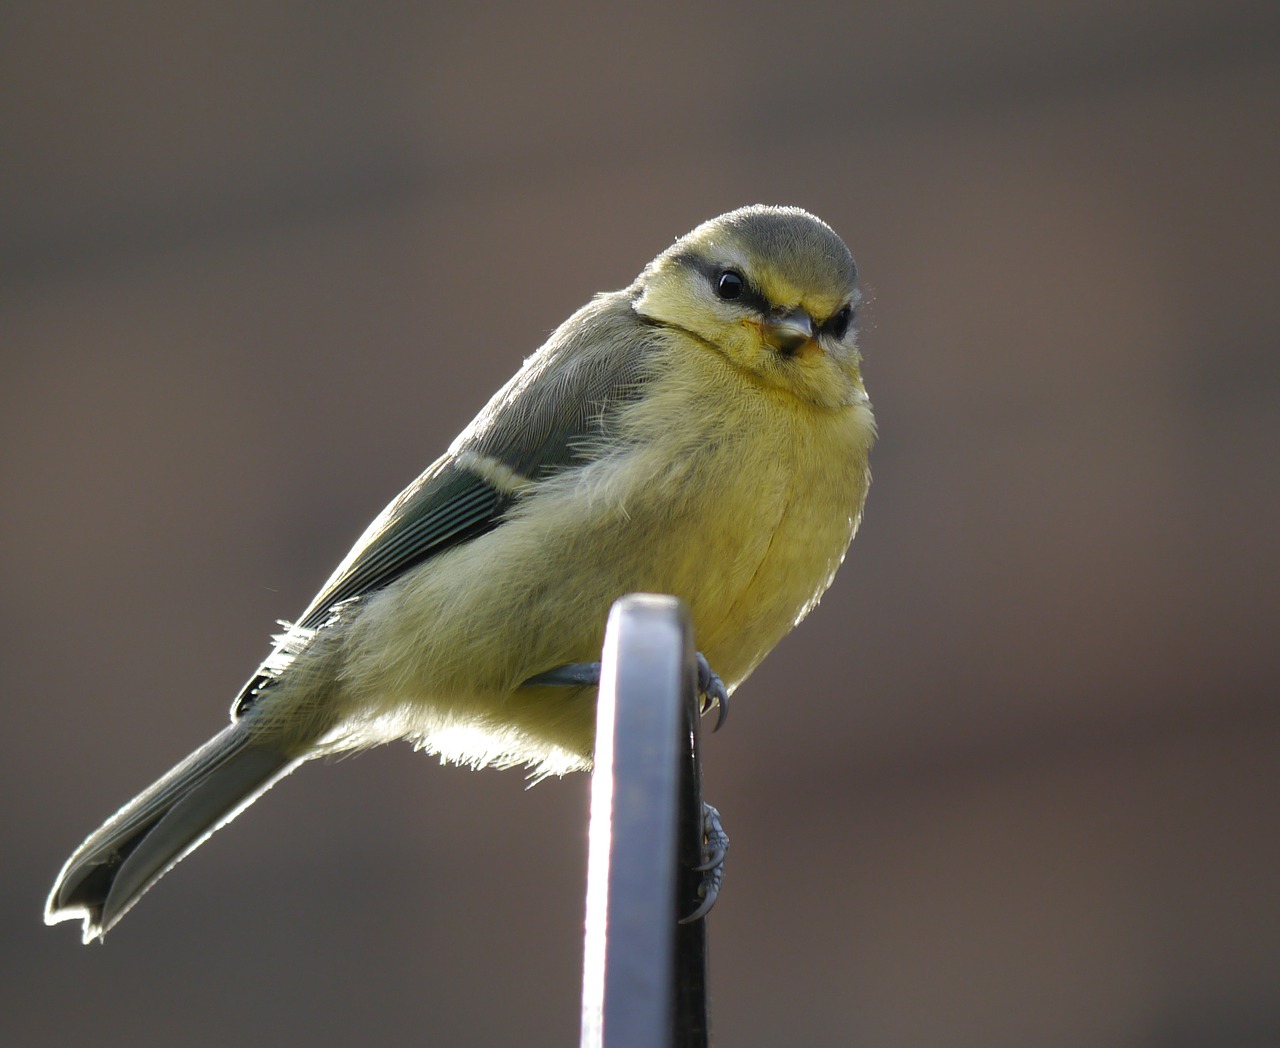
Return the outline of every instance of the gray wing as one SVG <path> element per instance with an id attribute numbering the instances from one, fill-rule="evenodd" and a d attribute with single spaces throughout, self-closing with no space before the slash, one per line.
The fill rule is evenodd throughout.
<path id="1" fill-rule="evenodd" d="M 306 629 L 321 628 L 338 604 L 375 592 L 441 552 L 499 527 L 508 511 L 543 479 L 589 461 L 601 440 L 607 438 L 612 410 L 637 396 L 645 381 L 649 344 L 646 325 L 633 313 L 626 298 L 617 293 L 597 299 L 567 321 L 492 399 L 449 450 L 385 509 L 304 612 L 297 625 Z M 232 707 L 238 717 L 273 678 L 264 667 L 245 685 Z"/>
<path id="2" fill-rule="evenodd" d="M 297 624 L 303 628 L 316 628 L 323 625 L 336 605 L 378 590 L 438 552 L 495 528 L 517 497 L 512 493 L 503 491 L 447 456 L 432 466 L 395 500 L 383 515 L 313 601 Z"/>

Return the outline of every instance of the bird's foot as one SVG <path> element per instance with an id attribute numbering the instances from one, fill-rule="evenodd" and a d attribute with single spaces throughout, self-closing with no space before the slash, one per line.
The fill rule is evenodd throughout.
<path id="1" fill-rule="evenodd" d="M 714 707 L 717 711 L 717 718 L 712 731 L 718 731 L 726 721 L 728 713 L 728 693 L 723 681 L 711 668 L 702 652 L 696 652 L 697 678 L 697 690 L 700 713 L 705 716 Z"/>
<path id="2" fill-rule="evenodd" d="M 703 803 L 703 862 L 694 869 L 704 874 L 697 892 L 698 904 L 694 911 L 680 920 L 681 924 L 692 923 L 706 916 L 717 900 L 724 880 L 725 862 L 729 845 L 729 839 L 725 831 L 718 811 L 712 805 Z"/>

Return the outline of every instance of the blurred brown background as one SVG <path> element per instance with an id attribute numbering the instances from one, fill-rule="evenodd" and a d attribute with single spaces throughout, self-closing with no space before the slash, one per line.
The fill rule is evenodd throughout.
<path id="1" fill-rule="evenodd" d="M 707 745 L 707 785 L 735 841 L 725 894 L 712 919 L 714 1023 L 724 1046 L 1280 1046 L 1280 542 L 1280 4 L 1206 0 L 765 5 L 735 5 L 67 4 L 6 4 L 0 11 L 0 455 L 4 681 L 0 1040 L 7 1045 L 575 1044 L 585 850 L 586 777 L 526 788 L 520 774 L 445 769 L 403 747 L 303 771 L 185 863 L 99 948 L 39 923 L 45 890 L 70 849 L 118 805 L 224 723 L 226 703 L 265 651 L 274 618 L 296 614 L 372 515 L 431 459 L 550 329 L 595 291 L 620 286 L 671 239 L 710 215 L 750 201 L 802 204 L 826 218 L 851 244 L 869 287 L 865 372 L 882 428 L 869 511 L 849 561 L 823 605 L 739 693 L 730 726 Z"/>

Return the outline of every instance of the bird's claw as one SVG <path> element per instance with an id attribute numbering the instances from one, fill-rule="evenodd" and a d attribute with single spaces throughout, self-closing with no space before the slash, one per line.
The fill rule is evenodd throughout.
<path id="1" fill-rule="evenodd" d="M 721 678 L 713 671 L 704 655 L 700 652 L 695 652 L 697 671 L 697 690 L 700 714 L 706 715 L 713 707 L 717 709 L 717 718 L 712 730 L 717 732 L 727 720 L 728 708 L 728 692 Z"/>
<path id="2" fill-rule="evenodd" d="M 718 810 L 711 805 L 703 803 L 703 848 L 704 862 L 693 868 L 703 874 L 697 893 L 699 904 L 693 912 L 679 920 L 680 924 L 692 923 L 706 916 L 717 900 L 724 880 L 725 861 L 729 845 L 729 839 L 725 831 Z"/>

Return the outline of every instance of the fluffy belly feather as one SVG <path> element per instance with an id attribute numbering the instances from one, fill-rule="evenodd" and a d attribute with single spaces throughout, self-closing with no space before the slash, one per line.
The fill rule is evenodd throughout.
<path id="1" fill-rule="evenodd" d="M 675 457 L 663 446 L 649 469 L 643 460 L 651 443 L 633 446 L 626 468 L 602 459 L 582 474 L 549 483 L 496 531 L 439 557 L 369 603 L 351 625 L 343 674 L 348 710 L 364 727 L 352 735 L 357 746 L 405 734 L 450 759 L 474 763 L 533 763 L 548 773 L 588 764 L 594 737 L 594 689 L 515 689 L 521 681 L 559 664 L 598 660 L 608 608 L 617 597 L 636 591 L 671 593 L 690 605 L 697 645 L 730 688 L 736 687 L 784 635 L 812 608 L 830 583 L 857 526 L 869 482 L 867 451 L 874 434 L 870 410 L 860 403 L 839 411 L 795 411 L 783 400 L 762 413 L 750 442 L 728 440 L 712 415 L 690 430 L 689 452 Z"/>

